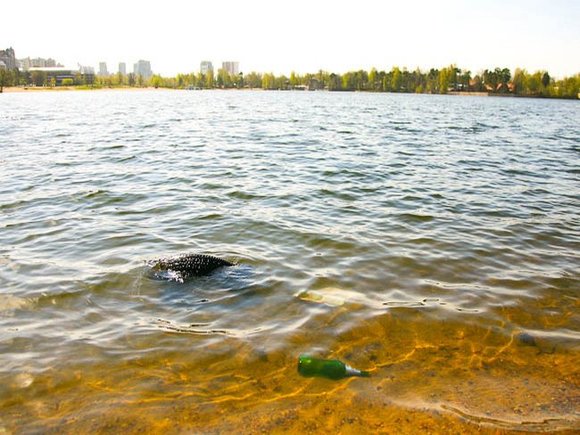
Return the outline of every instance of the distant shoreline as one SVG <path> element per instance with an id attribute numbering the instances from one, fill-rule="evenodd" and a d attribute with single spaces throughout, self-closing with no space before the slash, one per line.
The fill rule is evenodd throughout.
<path id="1" fill-rule="evenodd" d="M 160 87 L 132 87 L 128 86 L 118 87 L 96 87 L 92 88 L 85 86 L 80 86 L 30 87 L 21 87 L 3 87 L 3 93 L 10 93 L 76 92 L 93 92 L 114 91 L 131 92 L 144 91 L 148 92 L 159 91 L 169 92 L 178 91 L 252 91 L 269 92 L 273 91 L 284 92 L 294 92 L 303 93 L 318 92 L 341 93 L 370 93 L 393 94 L 420 95 L 443 95 L 467 97 L 502 97 L 542 99 L 569 99 L 546 96 L 537 96 L 506 94 L 486 92 L 464 91 L 451 91 L 445 94 L 429 93 L 378 92 L 365 90 L 341 91 L 315 90 L 317 91 L 252 88 L 231 88 L 191 89 Z"/>

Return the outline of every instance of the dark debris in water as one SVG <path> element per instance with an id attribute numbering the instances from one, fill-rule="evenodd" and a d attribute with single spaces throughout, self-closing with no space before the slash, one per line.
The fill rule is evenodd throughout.
<path id="1" fill-rule="evenodd" d="M 537 346 L 536 340 L 535 340 L 534 336 L 530 334 L 525 332 L 522 332 L 517 335 L 517 339 L 520 344 L 530 346 Z"/>
<path id="2" fill-rule="evenodd" d="M 181 282 L 182 283 L 189 278 L 208 275 L 217 269 L 235 265 L 232 262 L 209 254 L 186 254 L 175 257 L 163 258 L 146 262 L 151 268 L 154 278 L 165 280 Z"/>

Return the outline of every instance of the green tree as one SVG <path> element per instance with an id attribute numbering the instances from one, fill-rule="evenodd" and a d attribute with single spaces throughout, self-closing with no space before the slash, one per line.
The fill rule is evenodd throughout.
<path id="1" fill-rule="evenodd" d="M 527 94 L 533 96 L 537 96 L 541 94 L 542 90 L 542 75 L 539 71 L 535 73 L 527 76 L 526 81 L 526 88 Z"/>
<path id="2" fill-rule="evenodd" d="M 433 94 L 433 93 L 437 93 L 439 88 L 439 71 L 440 70 L 431 68 L 426 78 L 426 92 Z"/>
<path id="3" fill-rule="evenodd" d="M 209 70 L 207 74 L 205 74 L 204 81 L 204 85 L 206 89 L 213 89 L 214 87 L 214 78 L 213 71 Z"/>
<path id="4" fill-rule="evenodd" d="M 451 82 L 451 73 L 449 69 L 447 68 L 443 68 L 439 73 L 438 81 L 439 83 L 439 93 L 442 94 L 446 94 L 448 91 L 449 86 Z"/>
<path id="5" fill-rule="evenodd" d="M 63 78 L 61 84 L 63 86 L 72 86 L 74 85 L 74 81 L 73 78 Z"/>
<path id="6" fill-rule="evenodd" d="M 187 75 L 186 85 L 188 86 L 195 87 L 201 87 L 200 82 L 201 82 L 200 78 L 201 74 L 197 75 L 194 73 L 190 73 L 192 74 Z"/>
<path id="7" fill-rule="evenodd" d="M 289 79 L 284 75 L 280 75 L 282 76 L 276 77 L 274 79 L 274 89 L 283 90 L 287 90 L 289 86 Z"/>
<path id="8" fill-rule="evenodd" d="M 20 74 L 20 80 L 19 85 L 23 85 L 27 86 L 31 84 L 31 74 L 29 71 L 25 71 Z"/>
<path id="9" fill-rule="evenodd" d="M 352 72 L 348 72 L 342 75 L 342 81 L 341 86 L 342 90 L 353 91 L 355 88 L 355 82 L 354 75 Z"/>
<path id="10" fill-rule="evenodd" d="M 80 72 L 76 72 L 74 77 L 73 84 L 78 86 L 79 85 L 84 85 L 85 83 L 84 79 L 81 73 Z"/>
<path id="11" fill-rule="evenodd" d="M 341 89 L 341 78 L 338 74 L 331 73 L 329 76 L 329 80 L 328 87 L 330 91 L 340 91 Z"/>
<path id="12" fill-rule="evenodd" d="M 178 88 L 182 89 L 187 86 L 188 83 L 187 76 L 182 74 L 178 74 L 176 77 L 176 81 L 177 85 Z"/>
<path id="13" fill-rule="evenodd" d="M 4 86 L 7 86 L 6 81 L 7 83 L 7 70 L 3 68 L 1 68 L 0 71 L 0 93 L 4 92 L 3 91 Z"/>
<path id="14" fill-rule="evenodd" d="M 487 90 L 495 91 L 499 82 L 499 77 L 498 77 L 496 72 L 494 71 L 488 70 L 486 69 L 483 74 L 483 84 L 489 89 Z M 497 67 L 496 70 L 497 72 Z"/>
<path id="15" fill-rule="evenodd" d="M 295 88 L 299 83 L 299 78 L 293 70 L 290 75 L 289 83 L 292 88 Z"/>
<path id="16" fill-rule="evenodd" d="M 245 76 L 245 82 L 247 87 L 251 89 L 258 89 L 263 87 L 262 79 L 262 75 L 256 72 L 251 72 Z"/>
<path id="17" fill-rule="evenodd" d="M 364 70 L 360 70 L 356 72 L 357 86 L 357 90 L 361 91 L 362 90 L 367 90 L 368 88 L 368 73 Z"/>
<path id="18" fill-rule="evenodd" d="M 459 68 L 458 68 L 453 64 L 447 68 L 448 74 L 449 83 L 453 90 L 453 91 L 457 91 L 458 87 L 458 78 L 461 71 Z"/>
<path id="19" fill-rule="evenodd" d="M 20 82 L 21 78 L 21 74 L 19 70 L 20 69 L 14 69 L 12 70 L 11 79 L 11 86 L 18 86 Z"/>
<path id="20" fill-rule="evenodd" d="M 468 91 L 470 87 L 471 77 L 471 71 L 467 70 L 462 70 L 460 74 L 458 79 L 461 90 L 463 90 Z"/>
<path id="21" fill-rule="evenodd" d="M 157 89 L 158 88 L 163 85 L 163 80 L 161 76 L 159 75 L 153 75 L 151 78 L 150 82 L 151 86 L 152 86 Z"/>
<path id="22" fill-rule="evenodd" d="M 398 67 L 394 67 L 391 72 L 392 73 L 391 84 L 391 90 L 394 92 L 399 92 L 401 87 L 402 78 L 400 69 Z"/>
<path id="23" fill-rule="evenodd" d="M 424 91 L 426 80 L 425 74 L 422 73 L 418 67 L 416 70 L 408 74 L 409 78 L 408 77 L 407 91 L 410 92 L 423 93 Z M 420 92 L 416 92 L 419 88 Z"/>
<path id="24" fill-rule="evenodd" d="M 567 98 L 578 99 L 580 95 L 580 73 L 575 76 L 565 78 L 557 82 L 558 93 L 560 97 Z"/>
<path id="25" fill-rule="evenodd" d="M 496 74 L 497 74 L 499 78 L 499 82 L 505 85 L 507 85 L 509 82 L 511 78 L 511 74 L 509 69 L 508 68 L 504 68 L 500 70 L 499 68 L 496 68 Z"/>
<path id="26" fill-rule="evenodd" d="M 514 94 L 519 95 L 524 95 L 526 91 L 527 71 L 517 68 L 516 67 L 513 77 L 512 82 L 513 90 Z"/>
<path id="27" fill-rule="evenodd" d="M 478 92 L 481 92 L 485 90 L 482 77 L 480 74 L 476 74 L 470 82 L 470 90 Z"/>
<path id="28" fill-rule="evenodd" d="M 232 88 L 234 84 L 234 81 L 228 71 L 224 69 L 219 69 L 218 72 L 216 82 L 216 86 L 219 88 Z"/>
<path id="29" fill-rule="evenodd" d="M 319 88 L 319 89 L 323 89 L 327 87 L 328 85 L 329 78 L 329 74 L 325 71 L 321 70 L 319 70 L 317 74 L 316 79 L 318 80 Z"/>
<path id="30" fill-rule="evenodd" d="M 271 73 L 267 73 L 262 76 L 262 88 L 267 90 L 271 90 L 275 88 L 275 76 Z"/>
<path id="31" fill-rule="evenodd" d="M 373 67 L 370 71 L 368 75 L 368 89 L 373 91 L 377 90 L 378 86 L 377 80 L 378 74 L 376 68 Z"/>
<path id="32" fill-rule="evenodd" d="M 547 88 L 551 81 L 551 78 L 547 71 L 542 74 L 542 76 L 541 81 L 543 86 Z"/>
<path id="33" fill-rule="evenodd" d="M 31 76 L 31 80 L 33 85 L 36 86 L 44 86 L 46 79 L 46 73 L 43 71 L 32 71 Z"/>
<path id="34" fill-rule="evenodd" d="M 391 82 L 392 74 L 390 73 L 385 73 L 382 78 L 381 89 L 385 92 L 389 92 L 391 89 Z"/>

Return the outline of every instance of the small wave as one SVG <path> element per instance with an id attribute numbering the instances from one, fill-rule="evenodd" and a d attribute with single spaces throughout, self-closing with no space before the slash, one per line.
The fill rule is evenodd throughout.
<path id="1" fill-rule="evenodd" d="M 132 156 L 123 157 L 116 160 L 117 163 L 123 163 L 137 159 L 135 155 L 130 155 Z"/>
<path id="2" fill-rule="evenodd" d="M 36 298 L 24 298 L 9 294 L 0 294 L 0 315 L 4 314 L 5 315 L 9 314 L 15 311 L 32 307 L 36 303 L 38 299 Z"/>
<path id="3" fill-rule="evenodd" d="M 326 196 L 336 198 L 345 201 L 352 201 L 356 200 L 356 197 L 347 192 L 332 190 L 325 188 L 319 190 L 319 194 L 323 196 L 323 197 Z"/>
<path id="4" fill-rule="evenodd" d="M 213 182 L 205 182 L 207 183 L 203 183 L 196 187 L 202 190 L 217 190 L 226 188 L 228 186 L 224 184 L 220 184 Z"/>
<path id="5" fill-rule="evenodd" d="M 258 327 L 246 330 L 221 328 L 212 328 L 210 323 L 194 323 L 178 325 L 168 320 L 162 319 L 157 319 L 155 323 L 159 329 L 172 333 L 211 336 L 211 335 L 220 336 L 224 336 L 236 338 L 245 337 L 256 333 L 263 332 L 263 328 Z"/>
<path id="6" fill-rule="evenodd" d="M 383 302 L 382 305 L 393 308 L 404 307 L 421 307 L 440 306 L 444 306 L 448 304 L 439 298 L 423 298 L 423 299 L 412 301 L 406 300 L 398 301 L 394 300 L 388 301 Z"/>
<path id="7" fill-rule="evenodd" d="M 96 189 L 98 190 L 93 190 L 86 193 L 84 195 L 85 198 L 92 198 L 97 197 L 102 195 L 106 195 L 108 192 L 108 191 L 100 189 Z"/>
<path id="8" fill-rule="evenodd" d="M 125 145 L 121 144 L 114 144 L 112 145 L 96 146 L 90 149 L 89 151 L 108 151 L 112 150 L 121 149 L 125 148 Z"/>
<path id="9" fill-rule="evenodd" d="M 231 198 L 243 200 L 251 200 L 264 198 L 266 196 L 254 194 L 237 190 L 234 191 L 228 192 L 227 195 Z"/>
<path id="10" fill-rule="evenodd" d="M 466 420 L 477 423 L 481 425 L 488 425 L 506 430 L 523 431 L 539 431 L 543 432 L 548 431 L 570 430 L 574 425 L 572 421 L 562 418 L 547 418 L 535 420 L 531 419 L 526 420 L 522 419 L 518 421 L 513 421 L 470 413 L 455 406 L 444 404 L 440 406 L 445 410 L 458 415 Z"/>
<path id="11" fill-rule="evenodd" d="M 338 307 L 348 303 L 362 302 L 365 298 L 363 295 L 357 292 L 342 289 L 334 287 L 326 287 L 321 289 L 308 290 L 299 292 L 296 297 L 303 301 L 323 304 L 332 307 Z"/>
<path id="12" fill-rule="evenodd" d="M 431 215 L 422 214 L 410 213 L 405 213 L 397 215 L 399 218 L 404 221 L 415 222 L 419 222 L 421 223 L 434 221 L 435 217 Z"/>

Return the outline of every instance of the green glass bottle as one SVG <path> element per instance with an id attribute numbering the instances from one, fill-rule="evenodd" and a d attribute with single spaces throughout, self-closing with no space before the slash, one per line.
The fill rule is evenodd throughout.
<path id="1" fill-rule="evenodd" d="M 315 358 L 307 355 L 300 355 L 298 362 L 298 371 L 302 376 L 309 377 L 323 377 L 335 380 L 353 376 L 366 377 L 370 376 L 370 372 L 355 369 L 338 360 L 331 360 Z"/>

